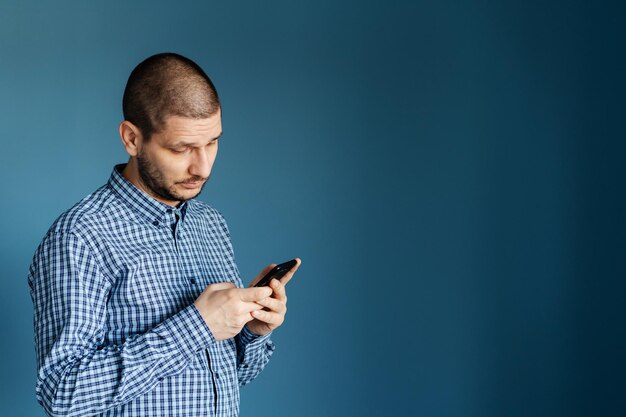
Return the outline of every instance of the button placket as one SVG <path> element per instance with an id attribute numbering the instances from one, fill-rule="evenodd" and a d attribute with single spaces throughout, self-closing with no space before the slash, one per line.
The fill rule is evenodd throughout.
<path id="1" fill-rule="evenodd" d="M 174 235 L 177 250 L 179 250 L 179 257 L 182 256 L 180 249 L 183 243 L 184 239 L 184 229 L 182 226 L 182 211 L 178 209 L 167 209 L 168 214 L 170 212 L 172 228 L 175 224 Z M 189 286 L 194 287 L 198 282 L 197 278 L 190 277 L 191 271 L 186 268 L 183 263 L 182 270 L 184 276 L 188 277 Z"/>

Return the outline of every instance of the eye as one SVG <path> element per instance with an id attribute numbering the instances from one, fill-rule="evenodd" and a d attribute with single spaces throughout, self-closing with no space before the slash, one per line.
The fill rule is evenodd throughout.
<path id="1" fill-rule="evenodd" d="M 172 152 L 178 154 L 183 154 L 188 152 L 189 150 L 188 146 L 183 148 L 181 148 L 171 149 Z"/>

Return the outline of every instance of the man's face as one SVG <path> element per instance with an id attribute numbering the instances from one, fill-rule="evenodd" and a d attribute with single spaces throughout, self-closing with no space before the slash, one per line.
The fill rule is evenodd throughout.
<path id="1" fill-rule="evenodd" d="M 136 158 L 139 178 L 145 191 L 161 202 L 171 205 L 193 198 L 200 194 L 204 185 L 209 178 L 218 150 L 218 139 L 222 132 L 221 119 L 221 113 L 218 109 L 217 114 L 205 119 L 194 119 L 177 116 L 166 117 L 165 130 L 154 134 L 148 142 L 143 141 Z"/>

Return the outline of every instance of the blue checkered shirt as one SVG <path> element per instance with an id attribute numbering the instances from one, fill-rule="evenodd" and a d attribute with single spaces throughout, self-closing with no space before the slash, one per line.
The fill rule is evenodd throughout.
<path id="1" fill-rule="evenodd" d="M 239 386 L 248 383 L 259 374 L 275 349 L 268 335 L 257 337 L 245 327 L 237 337 L 217 342 L 193 303 L 207 285 L 220 282 L 232 282 L 239 287 L 243 286 L 235 261 L 229 232 L 225 220 L 217 210 L 197 200 L 190 200 L 176 208 L 160 203 L 138 190 L 120 174 L 123 164 L 114 169 L 108 182 L 58 218 L 43 239 L 34 256 L 28 279 L 34 306 L 34 325 L 38 372 L 35 395 L 49 416 L 237 416 L 239 412 Z"/>

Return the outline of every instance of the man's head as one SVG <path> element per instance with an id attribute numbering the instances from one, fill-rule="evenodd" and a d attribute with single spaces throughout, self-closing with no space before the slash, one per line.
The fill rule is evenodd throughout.
<path id="1" fill-rule="evenodd" d="M 213 83 L 200 67 L 192 61 L 177 54 L 166 53 L 152 56 L 141 63 L 132 71 L 125 90 L 123 101 L 124 121 L 120 126 L 120 134 L 125 147 L 130 156 L 130 160 L 123 174 L 130 181 L 145 192 L 160 201 L 170 205 L 176 205 L 183 201 L 197 196 L 208 179 L 217 153 L 217 139 L 221 134 L 221 106 Z"/>

